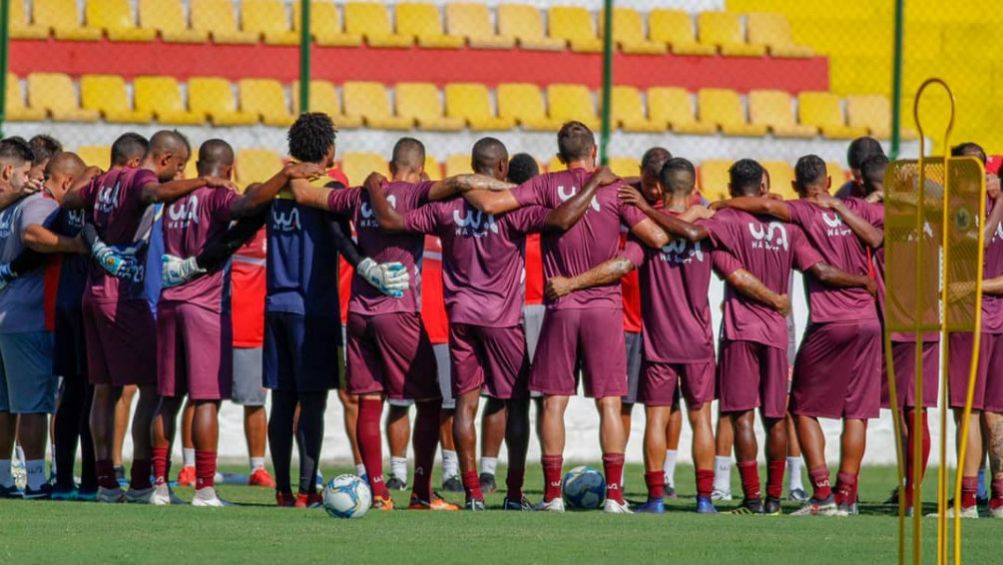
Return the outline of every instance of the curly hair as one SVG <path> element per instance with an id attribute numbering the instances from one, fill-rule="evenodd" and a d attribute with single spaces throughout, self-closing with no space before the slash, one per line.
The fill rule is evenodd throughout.
<path id="1" fill-rule="evenodd" d="M 316 163 L 322 160 L 330 148 L 334 145 L 337 131 L 331 119 L 327 114 L 310 112 L 301 114 L 290 128 L 287 135 L 290 156 L 302 162 Z"/>

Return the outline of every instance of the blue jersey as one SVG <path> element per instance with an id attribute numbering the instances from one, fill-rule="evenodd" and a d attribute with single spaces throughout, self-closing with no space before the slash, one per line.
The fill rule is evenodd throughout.
<path id="1" fill-rule="evenodd" d="M 144 284 L 144 295 L 155 317 L 156 317 L 157 307 L 162 285 L 162 257 L 164 250 L 162 220 L 163 204 L 157 202 L 154 206 L 154 219 L 149 236 L 146 258 Z"/>
<path id="2" fill-rule="evenodd" d="M 338 265 L 339 259 L 332 227 L 337 217 L 325 211 L 297 204 L 293 199 L 280 197 L 272 202 L 266 224 L 267 234 L 267 282 L 266 311 L 315 316 L 340 317 L 338 290 Z"/>
<path id="3" fill-rule="evenodd" d="M 63 254 L 61 258 L 60 274 L 56 300 L 56 308 L 62 310 L 77 310 L 81 308 L 82 297 L 87 279 L 90 259 L 89 255 L 73 254 Z M 85 214 L 84 210 L 70 210 L 62 208 L 56 220 L 55 229 L 59 234 L 69 237 L 76 237 L 83 228 Z"/>

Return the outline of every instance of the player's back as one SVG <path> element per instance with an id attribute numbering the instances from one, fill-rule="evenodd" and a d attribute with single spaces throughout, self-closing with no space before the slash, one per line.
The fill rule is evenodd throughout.
<path id="1" fill-rule="evenodd" d="M 990 239 L 986 244 L 984 255 L 984 267 L 983 280 L 1003 276 L 1003 223 L 1001 223 L 993 233 Z M 982 331 L 990 333 L 1003 333 L 1003 296 L 984 293 L 982 306 L 983 312 Z M 986 214 L 988 218 L 995 203 L 995 198 L 987 198 Z"/>
<path id="2" fill-rule="evenodd" d="M 338 254 L 331 226 L 334 219 L 329 213 L 311 207 L 298 205 L 291 197 L 280 196 L 271 203 L 266 223 L 267 243 L 267 288 L 266 311 L 304 315 L 338 316 L 337 270 L 338 266 Z"/>
<path id="3" fill-rule="evenodd" d="M 91 260 L 88 256 L 79 254 L 63 254 L 60 259 L 60 273 L 56 304 L 57 308 L 66 309 L 79 309 L 81 305 L 81 300 L 86 281 L 89 264 Z M 61 208 L 56 220 L 55 229 L 59 234 L 69 237 L 77 237 L 84 225 L 84 210 L 73 210 Z"/>

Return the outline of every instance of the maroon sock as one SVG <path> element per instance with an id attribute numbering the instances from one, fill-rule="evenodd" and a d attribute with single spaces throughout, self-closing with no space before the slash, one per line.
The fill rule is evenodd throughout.
<path id="1" fill-rule="evenodd" d="M 622 484 L 623 469 L 625 458 L 623 453 L 606 453 L 602 457 L 605 478 L 607 483 L 606 494 L 607 498 L 614 500 L 621 504 L 625 503 L 620 485 Z"/>
<path id="2" fill-rule="evenodd" d="M 665 477 L 664 471 L 659 470 L 659 471 L 645 472 L 645 481 L 648 491 L 648 496 L 649 500 L 660 499 L 664 497 Z"/>
<path id="3" fill-rule="evenodd" d="M 709 498 L 713 492 L 714 470 L 696 470 L 696 484 L 698 496 Z"/>
<path id="4" fill-rule="evenodd" d="M 826 500 L 832 493 L 829 478 L 829 470 L 825 467 L 817 467 L 809 470 L 809 477 L 813 486 L 813 497 L 817 500 Z"/>
<path id="5" fill-rule="evenodd" d="M 563 455 L 542 455 L 542 462 L 544 473 L 545 484 L 544 501 L 550 501 L 561 497 L 561 478 L 563 462 Z"/>
<path id="6" fill-rule="evenodd" d="M 761 498 L 761 492 L 760 481 L 757 461 L 739 461 L 737 465 L 740 475 L 744 496 L 748 500 L 755 500 Z"/>
<path id="7" fill-rule="evenodd" d="M 154 477 L 154 481 L 156 485 L 166 484 L 169 480 L 170 455 L 169 448 L 163 447 L 154 447 L 152 450 L 152 460 Z"/>
<path id="8" fill-rule="evenodd" d="M 476 470 L 473 470 L 462 473 L 462 481 L 465 492 L 466 500 L 478 500 L 483 501 L 484 497 L 480 485 L 479 477 Z"/>
<path id="9" fill-rule="evenodd" d="M 507 496 L 511 501 L 520 501 L 523 497 L 522 487 L 524 483 L 524 476 L 525 472 L 524 468 L 515 468 L 510 466 L 508 469 L 506 478 Z"/>
<path id="10" fill-rule="evenodd" d="M 200 489 L 214 486 L 214 481 L 217 463 L 217 451 L 213 451 L 196 449 L 195 454 L 196 464 L 195 462 L 196 472 L 196 489 Z"/>
<path id="11" fill-rule="evenodd" d="M 835 502 L 838 504 L 851 504 L 853 500 L 855 488 L 857 481 L 857 475 L 844 472 L 837 473 L 837 481 L 835 491 Z"/>
<path id="12" fill-rule="evenodd" d="M 432 501 L 432 473 L 435 455 L 438 448 L 441 405 L 441 401 L 416 402 L 416 415 L 412 440 L 415 458 L 413 491 L 421 500 Z"/>
<path id="13" fill-rule="evenodd" d="M 991 484 L 991 497 L 989 503 L 990 510 L 995 510 L 1003 506 L 1003 480 L 994 480 Z"/>
<path id="14" fill-rule="evenodd" d="M 134 459 L 130 471 L 130 488 L 136 490 L 146 489 L 152 487 L 151 479 L 152 467 L 150 459 Z"/>
<path id="15" fill-rule="evenodd" d="M 778 499 L 782 496 L 783 488 L 783 483 L 786 466 L 786 459 L 780 459 L 767 462 L 767 496 L 771 498 Z"/>
<path id="16" fill-rule="evenodd" d="M 103 488 L 110 489 L 119 488 L 112 460 L 108 459 L 100 459 L 95 461 L 95 467 L 98 486 Z"/>
<path id="17" fill-rule="evenodd" d="M 963 476 L 962 481 L 961 497 L 962 507 L 967 508 L 974 507 L 977 503 L 978 481 L 978 476 Z"/>
<path id="18" fill-rule="evenodd" d="M 372 492 L 373 496 L 389 499 L 389 492 L 384 483 L 382 468 L 382 437 L 380 428 L 383 400 L 374 398 L 362 398 L 359 402 L 356 433 L 357 442 Z"/>

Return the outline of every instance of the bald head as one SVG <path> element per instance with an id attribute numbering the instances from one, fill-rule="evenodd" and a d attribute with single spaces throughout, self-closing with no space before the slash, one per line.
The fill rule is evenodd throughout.
<path id="1" fill-rule="evenodd" d="M 423 170 L 425 158 L 425 148 L 421 141 L 410 137 L 402 137 L 394 146 L 390 165 L 392 174 L 396 176 L 400 174 L 413 173 L 419 173 Z"/>
<path id="2" fill-rule="evenodd" d="M 148 151 L 146 157 L 146 165 L 153 169 L 161 182 L 168 182 L 176 178 L 182 173 L 190 155 L 190 145 L 186 137 L 176 130 L 162 130 L 157 132 L 150 138 Z"/>
<path id="3" fill-rule="evenodd" d="M 504 144 L 498 139 L 491 137 L 486 137 L 477 141 L 472 148 L 471 163 L 472 170 L 476 173 L 494 177 L 499 180 L 505 180 L 508 175 L 508 153 Z"/>
<path id="4" fill-rule="evenodd" d="M 50 158 L 45 169 L 45 188 L 60 201 L 65 193 L 77 178 L 84 172 L 86 165 L 79 156 L 71 152 L 61 152 Z"/>
<path id="5" fill-rule="evenodd" d="M 231 174 L 235 159 L 233 148 L 226 142 L 220 139 L 211 139 L 200 145 L 196 166 L 199 176 L 213 176 L 223 178 L 229 178 Z"/>

